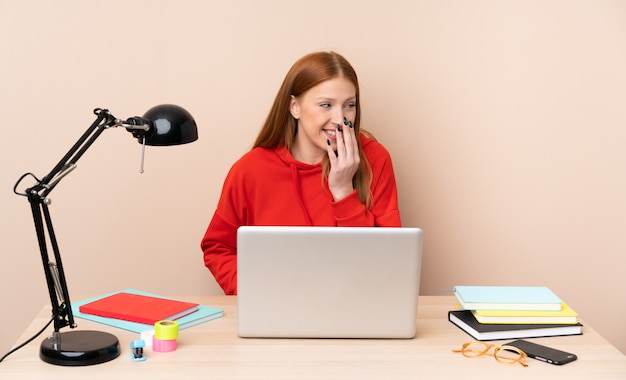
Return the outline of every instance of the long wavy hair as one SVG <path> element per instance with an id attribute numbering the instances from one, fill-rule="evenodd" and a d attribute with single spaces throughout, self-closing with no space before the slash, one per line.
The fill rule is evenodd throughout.
<path id="1" fill-rule="evenodd" d="M 362 133 L 373 138 L 373 136 L 365 130 L 361 131 L 360 126 L 361 113 L 360 108 L 360 95 L 357 74 L 349 62 L 337 52 L 316 52 L 308 54 L 297 61 L 288 72 L 280 88 L 263 126 L 253 146 L 274 149 L 285 145 L 289 150 L 294 142 L 297 131 L 297 121 L 290 113 L 291 96 L 297 97 L 319 84 L 325 81 L 339 77 L 347 78 L 354 86 L 356 91 L 356 115 L 353 125 L 357 140 L 360 159 L 360 165 L 352 180 L 354 186 L 362 203 L 369 209 L 373 200 L 370 189 L 372 180 L 371 167 L 364 153 L 358 136 Z M 323 180 L 327 180 L 330 167 L 329 157 L 324 156 L 322 163 Z"/>

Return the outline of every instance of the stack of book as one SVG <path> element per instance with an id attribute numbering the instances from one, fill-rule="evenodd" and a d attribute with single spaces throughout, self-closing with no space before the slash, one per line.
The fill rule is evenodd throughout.
<path id="1" fill-rule="evenodd" d="M 156 322 L 160 320 L 177 320 L 180 330 L 221 317 L 225 314 L 222 309 L 190 302 L 186 302 L 132 289 L 124 289 L 124 290 L 72 303 L 72 311 L 74 316 L 117 327 L 123 329 L 139 333 L 153 329 Z"/>
<path id="2" fill-rule="evenodd" d="M 483 286 L 455 286 L 454 293 L 461 305 L 461 309 L 448 311 L 448 320 L 477 340 L 515 339 L 582 334 L 582 326 L 578 320 L 578 314 L 558 297 L 548 287 Z"/>

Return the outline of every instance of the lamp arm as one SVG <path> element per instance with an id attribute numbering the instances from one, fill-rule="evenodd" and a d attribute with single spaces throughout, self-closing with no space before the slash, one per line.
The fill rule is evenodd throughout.
<path id="1" fill-rule="evenodd" d="M 71 309 L 71 303 L 64 273 L 62 262 L 47 203 L 29 197 L 36 232 L 50 300 L 52 308 L 52 314 L 54 321 L 54 331 L 57 332 L 65 326 L 76 327 Z M 48 246 L 46 236 L 47 232 L 53 250 L 55 262 L 50 260 L 48 252 Z"/>
<path id="2" fill-rule="evenodd" d="M 35 192 L 40 193 L 44 197 L 50 192 L 59 181 L 54 179 L 58 174 L 67 170 L 68 166 L 75 164 L 78 160 L 101 133 L 106 128 L 115 123 L 115 118 L 110 114 L 108 110 L 97 109 L 93 112 L 97 115 L 96 119 L 83 134 L 63 157 L 46 176 L 41 179 L 36 185 L 31 188 L 27 189 L 27 193 Z"/>
<path id="3" fill-rule="evenodd" d="M 26 175 L 22 176 L 13 191 L 20 195 L 25 195 L 28 199 L 30 204 L 48 289 L 54 321 L 55 336 L 61 328 L 68 326 L 72 329 L 76 327 L 71 307 L 71 303 L 57 240 L 55 235 L 49 208 L 50 200 L 47 196 L 64 177 L 76 167 L 76 163 L 102 133 L 106 129 L 117 126 L 127 126 L 104 109 L 97 109 L 93 112 L 98 116 L 85 132 L 48 174 L 31 187 L 23 194 L 17 192 L 16 188 Z M 129 127 L 146 131 L 150 127 L 146 125 L 130 126 Z M 49 247 L 51 247 L 54 260 L 50 261 Z"/>

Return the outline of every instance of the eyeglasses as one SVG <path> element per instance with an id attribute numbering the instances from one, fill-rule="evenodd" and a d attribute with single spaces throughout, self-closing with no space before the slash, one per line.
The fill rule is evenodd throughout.
<path id="1" fill-rule="evenodd" d="M 494 358 L 500 363 L 505 364 L 513 364 L 518 363 L 525 367 L 529 366 L 524 362 L 528 356 L 523 351 L 516 347 L 510 346 L 501 346 L 478 341 L 468 342 L 463 344 L 461 349 L 453 349 L 452 351 L 456 353 L 462 353 L 465 357 L 474 358 L 488 354 L 492 347 L 495 349 L 493 353 Z"/>

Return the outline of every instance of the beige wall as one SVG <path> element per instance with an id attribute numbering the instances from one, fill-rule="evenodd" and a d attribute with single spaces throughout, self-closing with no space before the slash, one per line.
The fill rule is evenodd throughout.
<path id="1" fill-rule="evenodd" d="M 297 58 L 313 50 L 335 49 L 350 59 L 361 77 L 365 125 L 390 149 L 395 162 L 404 224 L 425 229 L 422 294 L 437 294 L 458 284 L 549 285 L 610 341 L 626 353 L 626 339 L 621 318 L 626 312 L 621 286 L 626 266 L 626 73 L 626 1 L 387 1 L 374 6 L 372 1 L 126 1 L 34 1 L 0 0 L 0 113 L 2 120 L 0 195 L 1 314 L 0 351 L 5 352 L 48 299 L 27 200 L 12 194 L 13 184 L 24 171 L 45 175 L 94 119 L 93 108 L 105 107 L 120 119 L 142 114 L 153 105 L 170 102 L 184 106 L 195 116 L 200 128 L 200 141 L 182 148 L 148 148 L 145 174 L 138 174 L 140 148 L 124 130 L 107 131 L 52 194 L 52 211 L 72 294 L 76 297 L 132 287 L 165 295 L 221 293 L 202 263 L 199 241 L 214 210 L 226 170 L 251 144 L 287 69 Z"/>

